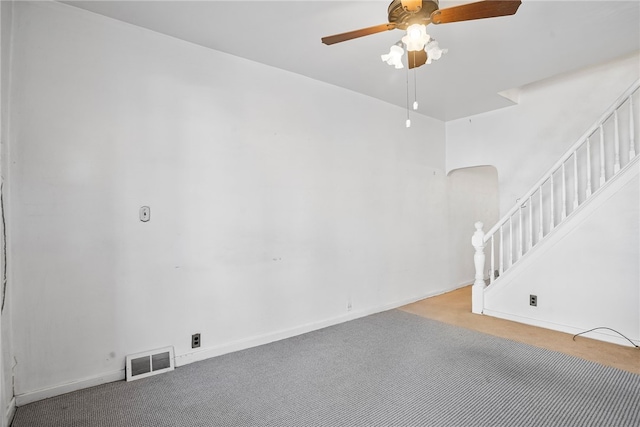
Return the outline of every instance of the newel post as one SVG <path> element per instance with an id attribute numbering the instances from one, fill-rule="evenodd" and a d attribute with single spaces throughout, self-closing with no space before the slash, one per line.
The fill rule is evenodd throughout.
<path id="1" fill-rule="evenodd" d="M 482 229 L 483 227 L 483 222 L 476 222 L 475 225 L 476 230 L 473 235 L 471 241 L 472 244 L 475 249 L 474 259 L 475 269 L 475 281 L 472 287 L 472 312 L 478 314 L 482 314 L 484 301 L 484 290 L 486 286 L 484 279 L 484 271 L 485 259 L 484 248 L 485 244 L 484 239 L 485 234 Z"/>

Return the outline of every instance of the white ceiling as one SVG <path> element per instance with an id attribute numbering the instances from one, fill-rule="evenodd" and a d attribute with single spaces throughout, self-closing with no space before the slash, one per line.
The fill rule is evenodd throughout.
<path id="1" fill-rule="evenodd" d="M 404 35 L 399 29 L 329 46 L 321 44 L 321 37 L 387 22 L 387 1 L 94 1 L 70 1 L 66 3 L 204 46 L 339 86 L 403 107 L 407 104 L 407 70 L 397 70 L 381 61 L 380 56 Z M 515 16 L 429 26 L 426 31 L 449 51 L 440 60 L 416 69 L 417 95 L 421 113 L 442 120 L 451 120 L 507 106 L 512 103 L 497 93 L 559 74 L 605 62 L 640 50 L 640 1 L 581 0 L 563 1 L 524 0 Z M 440 9 L 463 3 L 441 0 Z M 410 90 L 413 99 L 413 74 L 409 74 Z"/>

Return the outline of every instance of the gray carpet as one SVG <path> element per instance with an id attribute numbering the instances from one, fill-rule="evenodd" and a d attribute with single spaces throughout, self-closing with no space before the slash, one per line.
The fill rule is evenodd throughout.
<path id="1" fill-rule="evenodd" d="M 18 407 L 12 427 L 92 427 L 293 426 L 640 426 L 640 376 L 554 352 L 448 325 L 396 310 L 392 310 L 285 340 L 181 367 L 172 372 L 128 383 L 120 381 Z"/>

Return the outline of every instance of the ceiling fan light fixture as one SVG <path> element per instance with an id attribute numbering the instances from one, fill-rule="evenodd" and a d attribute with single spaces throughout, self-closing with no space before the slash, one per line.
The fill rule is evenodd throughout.
<path id="1" fill-rule="evenodd" d="M 407 27 L 407 34 L 402 38 L 402 42 L 406 45 L 408 51 L 419 51 L 424 49 L 426 44 L 430 41 L 430 36 L 426 32 L 426 25 L 418 24 L 414 24 Z"/>
<path id="2" fill-rule="evenodd" d="M 397 69 L 405 68 L 402 62 L 402 58 L 404 54 L 404 49 L 397 45 L 392 45 L 389 52 L 390 53 L 381 55 L 381 59 L 388 64 L 395 66 L 396 70 Z"/>
<path id="3" fill-rule="evenodd" d="M 441 58 L 443 54 L 447 53 L 449 49 L 441 49 L 437 41 L 432 39 L 425 45 L 425 50 L 427 54 L 427 64 L 431 64 L 432 60 L 437 60 Z"/>
<path id="4" fill-rule="evenodd" d="M 420 11 L 422 7 L 422 0 L 401 0 L 401 4 L 404 9 L 405 10 L 411 13 L 416 13 Z"/>

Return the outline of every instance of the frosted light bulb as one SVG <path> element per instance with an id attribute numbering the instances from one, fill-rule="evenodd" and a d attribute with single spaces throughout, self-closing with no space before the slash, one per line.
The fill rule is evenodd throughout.
<path id="1" fill-rule="evenodd" d="M 418 108 L 418 102 L 416 101 L 414 101 L 413 106 L 413 110 L 417 110 Z"/>
<path id="2" fill-rule="evenodd" d="M 412 26 L 408 29 L 407 33 L 412 40 L 416 40 L 420 38 L 421 36 L 420 28 L 418 27 Z"/>
<path id="3" fill-rule="evenodd" d="M 426 43 L 430 40 L 430 36 L 426 32 L 426 26 L 419 24 L 413 24 L 407 28 L 407 34 L 402 38 L 402 42 L 405 44 L 408 51 L 419 51 L 424 49 Z"/>
<path id="4" fill-rule="evenodd" d="M 395 66 L 396 69 L 400 69 L 403 68 L 402 59 L 403 53 L 404 55 L 404 50 L 400 46 L 394 45 L 391 46 L 389 54 L 385 54 L 381 55 L 381 59 L 388 64 Z"/>
<path id="5" fill-rule="evenodd" d="M 427 43 L 425 47 L 425 50 L 427 54 L 427 64 L 431 64 L 432 60 L 436 60 L 440 59 L 442 55 L 448 52 L 448 49 L 441 49 L 437 41 L 433 39 Z"/>
<path id="6" fill-rule="evenodd" d="M 406 121 L 406 126 L 407 128 L 411 127 L 411 121 L 412 120 L 408 119 Z"/>

